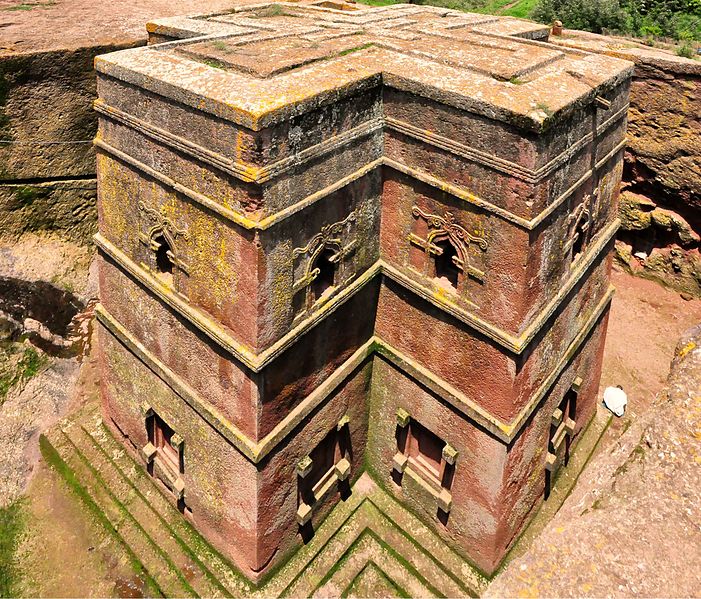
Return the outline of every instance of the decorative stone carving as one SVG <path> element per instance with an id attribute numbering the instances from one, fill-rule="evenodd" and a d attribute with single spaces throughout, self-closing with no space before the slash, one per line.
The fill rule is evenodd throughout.
<path id="1" fill-rule="evenodd" d="M 485 273 L 470 264 L 468 250 L 469 244 L 474 244 L 482 250 L 486 250 L 488 246 L 487 242 L 483 237 L 471 234 L 464 227 L 457 223 L 452 212 L 447 212 L 442 216 L 425 212 L 416 206 L 412 206 L 412 213 L 415 218 L 420 218 L 427 222 L 429 230 L 426 240 L 412 233 L 409 236 L 409 241 L 421 248 L 429 255 L 442 255 L 443 249 L 434 242 L 448 240 L 455 248 L 457 255 L 453 259 L 454 264 L 459 270 L 480 281 L 484 280 Z"/>
<path id="2" fill-rule="evenodd" d="M 160 236 L 164 237 L 171 249 L 167 254 L 172 263 L 187 274 L 189 269 L 180 256 L 180 252 L 176 251 L 176 242 L 179 237 L 188 242 L 190 236 L 186 230 L 178 227 L 166 216 L 165 209 L 163 206 L 160 211 L 150 207 L 146 206 L 143 202 L 139 202 L 138 207 L 139 212 L 143 220 L 147 221 L 147 233 L 141 232 L 138 239 L 150 249 L 155 252 L 158 250 L 159 246 L 155 240 Z"/>
<path id="3" fill-rule="evenodd" d="M 588 242 L 591 231 L 592 214 L 596 208 L 596 201 L 598 197 L 598 189 L 592 193 L 585 195 L 582 201 L 567 218 L 568 231 L 567 236 L 567 240 L 564 245 L 564 251 L 567 253 L 577 246 L 580 250 L 580 254 Z M 577 255 L 571 258 L 576 259 Z"/>
<path id="4" fill-rule="evenodd" d="M 305 308 L 302 313 L 309 309 L 314 302 L 310 289 L 311 285 L 320 274 L 320 270 L 316 265 L 317 259 L 324 250 L 329 249 L 333 251 L 330 261 L 337 266 L 335 286 L 347 282 L 353 277 L 353 273 L 347 273 L 344 267 L 344 259 L 351 255 L 355 250 L 357 243 L 355 238 L 351 238 L 353 234 L 351 225 L 357 221 L 356 211 L 352 211 L 345 219 L 322 227 L 321 231 L 312 237 L 306 245 L 302 247 L 295 248 L 292 253 L 293 258 L 306 257 L 306 263 L 303 276 L 293 284 L 293 294 L 306 289 L 306 295 Z"/>

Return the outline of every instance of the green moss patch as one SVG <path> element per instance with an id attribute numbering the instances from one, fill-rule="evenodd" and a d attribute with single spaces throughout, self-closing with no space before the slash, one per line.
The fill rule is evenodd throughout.
<path id="1" fill-rule="evenodd" d="M 18 360 L 14 356 L 15 349 L 11 346 L 9 349 L 4 351 L 0 348 L 0 404 L 3 403 L 10 389 L 16 385 L 25 383 L 39 373 L 42 368 L 47 364 L 48 360 L 45 354 L 41 353 L 32 346 L 25 346 Z"/>
<path id="2" fill-rule="evenodd" d="M 24 518 L 21 501 L 17 501 L 4 508 L 0 508 L 0 598 L 16 596 L 19 577 L 13 558 L 24 526 Z"/>

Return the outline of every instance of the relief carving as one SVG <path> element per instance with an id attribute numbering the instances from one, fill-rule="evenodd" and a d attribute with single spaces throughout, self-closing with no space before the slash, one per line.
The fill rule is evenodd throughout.
<path id="1" fill-rule="evenodd" d="M 347 273 L 344 263 L 345 259 L 353 253 L 356 247 L 357 243 L 355 238 L 351 238 L 353 234 L 352 225 L 357 221 L 357 215 L 354 210 L 343 220 L 323 226 L 319 233 L 313 236 L 305 246 L 295 248 L 292 252 L 293 259 L 300 258 L 306 258 L 306 263 L 303 274 L 293 285 L 293 294 L 306 290 L 304 303 L 307 310 L 322 294 L 316 292 L 313 288 L 322 276 L 328 275 L 328 288 L 334 287 L 347 282 L 353 277 L 352 273 Z M 329 270 L 328 274 L 324 270 L 324 263 Z"/>
<path id="2" fill-rule="evenodd" d="M 567 237 L 564 247 L 565 252 L 572 252 L 572 259 L 573 261 L 582 254 L 584 247 L 588 243 L 591 232 L 592 213 L 597 209 L 598 189 L 592 193 L 585 195 L 582 201 L 567 218 Z"/>
<path id="3" fill-rule="evenodd" d="M 154 252 L 158 251 L 161 245 L 158 241 L 158 238 L 162 237 L 169 247 L 168 256 L 171 262 L 187 274 L 189 268 L 176 249 L 176 244 L 179 237 L 186 241 L 190 240 L 187 230 L 178 227 L 166 215 L 165 208 L 162 206 L 160 211 L 150 207 L 146 206 L 143 202 L 139 202 L 138 207 L 139 212 L 143 220 L 147 221 L 147 233 L 140 232 L 139 237 L 141 242 Z"/>
<path id="4" fill-rule="evenodd" d="M 451 259 L 455 266 L 464 273 L 480 281 L 484 280 L 485 273 L 470 264 L 468 250 L 470 244 L 474 244 L 484 252 L 488 246 L 487 242 L 483 237 L 471 233 L 455 221 L 453 213 L 447 212 L 442 216 L 425 212 L 416 206 L 412 206 L 412 213 L 415 218 L 421 218 L 428 224 L 429 232 L 425 239 L 412 233 L 408 236 L 410 242 L 420 247 L 429 255 L 442 255 L 443 250 L 436 242 L 447 241 L 456 249 L 456 255 Z"/>

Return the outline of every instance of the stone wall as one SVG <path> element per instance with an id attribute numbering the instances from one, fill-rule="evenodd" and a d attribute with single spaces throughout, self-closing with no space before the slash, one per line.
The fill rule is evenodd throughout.
<path id="1" fill-rule="evenodd" d="M 63 0 L 59 3 L 16 4 L 23 9 L 10 5 L 0 13 L 1 38 L 0 43 L 0 240 L 15 241 L 26 233 L 51 234 L 80 245 L 88 245 L 97 229 L 95 159 L 92 143 L 97 127 L 97 117 L 91 104 L 97 95 L 93 60 L 96 55 L 147 43 L 146 22 L 152 17 L 186 14 L 192 10 L 192 3 L 186 0 L 145 0 L 128 3 L 95 3 L 88 0 Z M 229 0 L 206 0 L 197 5 L 200 10 L 218 10 L 232 5 Z"/>
<path id="2" fill-rule="evenodd" d="M 701 296 L 701 255 L 698 250 L 701 239 L 701 61 L 682 58 L 666 50 L 648 47 L 626 40 L 566 30 L 561 37 L 550 36 L 553 43 L 612 55 L 634 61 L 636 66 L 630 93 L 630 106 L 628 120 L 628 143 L 620 207 L 621 226 L 616 249 L 617 260 L 633 273 L 659 281 L 686 294 Z"/>

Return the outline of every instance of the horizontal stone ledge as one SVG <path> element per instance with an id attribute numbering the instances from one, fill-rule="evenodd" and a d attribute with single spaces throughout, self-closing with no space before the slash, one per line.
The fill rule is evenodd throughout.
<path id="1" fill-rule="evenodd" d="M 245 182 L 263 184 L 283 175 L 291 169 L 329 154 L 362 138 L 385 129 L 393 130 L 422 142 L 429 146 L 533 184 L 541 182 L 595 139 L 605 133 L 614 124 L 627 115 L 628 108 L 627 104 L 597 126 L 596 134 L 591 132 L 574 142 L 543 166 L 533 169 L 477 149 L 414 125 L 389 116 L 373 118 L 330 137 L 297 153 L 263 166 L 231 159 L 218 152 L 213 151 L 106 103 L 99 99 L 94 102 L 94 108 L 98 113 L 156 141 L 227 173 Z"/>
<path id="2" fill-rule="evenodd" d="M 223 326 L 201 310 L 193 306 L 182 296 L 176 293 L 155 276 L 137 264 L 99 233 L 94 239 L 98 249 L 111 259 L 117 266 L 146 288 L 161 301 L 177 312 L 245 366 L 255 372 L 259 372 L 293 344 L 305 333 L 335 311 L 377 276 L 384 275 L 493 341 L 512 353 L 521 354 L 587 271 L 615 235 L 620 223 L 616 219 L 591 242 L 586 252 L 558 292 L 539 312 L 521 334 L 514 334 L 492 324 L 456 304 L 439 298 L 427 287 L 406 276 L 397 268 L 382 260 L 377 261 L 346 287 L 341 289 L 324 306 L 302 321 L 270 346 L 258 354 L 248 345 L 236 340 L 229 329 Z"/>
<path id="3" fill-rule="evenodd" d="M 514 213 L 477 196 L 461 186 L 452 184 L 418 169 L 384 156 L 371 161 L 348 175 L 281 210 L 257 220 L 223 205 L 219 202 L 178 182 L 98 137 L 94 142 L 95 147 L 197 203 L 248 230 L 266 230 L 378 168 L 386 166 L 499 217 L 525 230 L 534 230 L 592 176 L 593 170 L 588 170 L 566 190 L 551 202 L 537 215 L 529 219 Z M 459 156 L 536 185 L 549 176 L 560 166 L 594 139 L 593 133 L 588 134 L 540 169 L 532 171 L 513 163 L 493 157 L 478 159 L 480 152 L 464 146 L 460 152 L 456 148 L 462 145 L 436 134 L 418 134 L 415 127 L 405 124 L 400 127 L 395 119 L 385 118 L 372 120 L 318 145 L 303 151 L 299 155 L 287 158 L 266 167 L 255 167 L 249 164 L 235 162 L 156 127 L 144 124 L 134 129 L 175 149 L 249 183 L 262 184 L 283 174 L 289 169 L 331 152 L 387 127 L 426 141 L 436 147 L 446 149 Z M 626 143 L 624 139 L 594 165 L 596 170 L 621 151 Z M 605 129 L 626 115 L 625 107 L 600 126 Z M 102 111 L 117 111 L 98 102 L 94 105 Z M 129 123 L 124 116 L 120 122 Z"/>
<path id="4" fill-rule="evenodd" d="M 141 343 L 99 303 L 96 307 L 96 316 L 99 322 L 143 364 L 189 405 L 223 437 L 251 462 L 259 463 L 320 405 L 366 360 L 376 355 L 386 360 L 402 372 L 429 390 L 433 396 L 442 400 L 486 432 L 507 445 L 511 443 L 569 363 L 577 350 L 607 309 L 615 291 L 611 286 L 582 328 L 563 353 L 558 362 L 513 421 L 505 422 L 492 414 L 445 381 L 375 335 L 358 348 L 355 353 L 342 364 L 309 395 L 293 408 L 288 415 L 257 443 L 233 424 Z"/>

